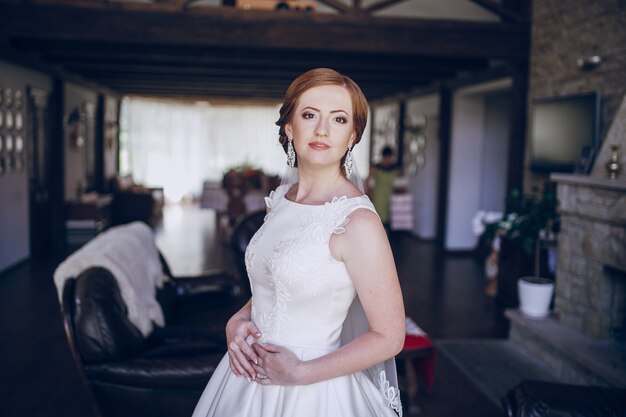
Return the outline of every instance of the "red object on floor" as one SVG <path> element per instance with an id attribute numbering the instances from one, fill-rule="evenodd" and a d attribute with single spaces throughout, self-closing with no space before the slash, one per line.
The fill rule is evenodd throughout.
<path id="1" fill-rule="evenodd" d="M 406 334 L 404 345 L 401 355 L 405 357 L 409 357 L 414 367 L 416 374 L 420 380 L 426 392 L 430 393 L 434 383 L 435 361 L 435 352 L 431 340 L 425 335 L 416 335 Z M 414 354 L 415 356 L 411 358 Z"/>

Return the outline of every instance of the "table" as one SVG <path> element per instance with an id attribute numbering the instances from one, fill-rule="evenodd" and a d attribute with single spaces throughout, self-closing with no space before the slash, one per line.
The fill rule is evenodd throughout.
<path id="1" fill-rule="evenodd" d="M 98 234 L 108 228 L 111 223 L 111 204 L 113 199 L 112 195 L 108 194 L 99 195 L 94 193 L 84 194 L 80 200 L 68 201 L 65 204 L 65 215 L 66 243 L 70 246 L 79 246 L 85 243 Z"/>

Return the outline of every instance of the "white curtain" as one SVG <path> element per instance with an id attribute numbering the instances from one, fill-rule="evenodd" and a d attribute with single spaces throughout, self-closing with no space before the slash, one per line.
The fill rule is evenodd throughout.
<path id="1" fill-rule="evenodd" d="M 187 103 L 127 97 L 122 101 L 120 140 L 120 173 L 124 175 L 131 174 L 135 182 L 150 186 L 163 186 L 167 200 L 176 201 L 187 195 L 200 195 L 204 180 L 220 181 L 224 172 L 234 166 L 248 164 L 269 174 L 282 175 L 287 159 L 278 141 L 278 128 L 275 123 L 279 116 L 280 104 L 270 105 L 215 105 L 205 102 Z M 365 176 L 369 167 L 369 129 L 367 129 L 361 142 L 355 149 L 355 157 L 360 174 Z"/>

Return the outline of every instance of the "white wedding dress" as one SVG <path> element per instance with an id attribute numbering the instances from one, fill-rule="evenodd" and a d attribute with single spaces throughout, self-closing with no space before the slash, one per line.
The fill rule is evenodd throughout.
<path id="1" fill-rule="evenodd" d="M 332 233 L 343 233 L 350 213 L 359 208 L 375 210 L 367 196 L 349 198 L 341 197 L 322 205 L 304 205 L 285 199 L 289 186 L 278 187 L 266 200 L 269 210 L 263 225 L 251 240 L 246 252 L 245 260 L 253 292 L 252 319 L 262 333 L 261 342 L 268 342 L 287 347 L 303 360 L 314 359 L 337 349 L 341 343 L 342 326 L 356 293 L 344 263 L 333 258 L 330 252 L 329 243 Z M 389 387 L 384 370 L 372 377 L 363 371 L 307 385 L 291 386 L 264 386 L 243 377 L 238 378 L 230 371 L 227 353 L 214 372 L 195 409 L 192 417 L 397 417 L 401 412 L 399 393 L 394 387 Z"/>

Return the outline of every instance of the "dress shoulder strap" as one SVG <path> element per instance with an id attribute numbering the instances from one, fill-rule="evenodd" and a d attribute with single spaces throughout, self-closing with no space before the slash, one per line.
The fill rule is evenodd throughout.
<path id="1" fill-rule="evenodd" d="M 268 212 L 272 210 L 285 195 L 289 189 L 291 185 L 289 184 L 284 184 L 279 186 L 274 190 L 270 192 L 269 196 L 265 197 L 265 201 L 266 207 Z"/>
<path id="2" fill-rule="evenodd" d="M 345 232 L 345 227 L 348 223 L 350 214 L 356 210 L 361 208 L 370 210 L 378 216 L 378 215 L 373 205 L 368 196 L 364 195 L 362 196 L 349 198 L 345 197 L 338 198 L 334 198 L 332 202 L 326 204 L 336 205 L 337 209 L 334 217 L 333 234 L 340 234 Z"/>

